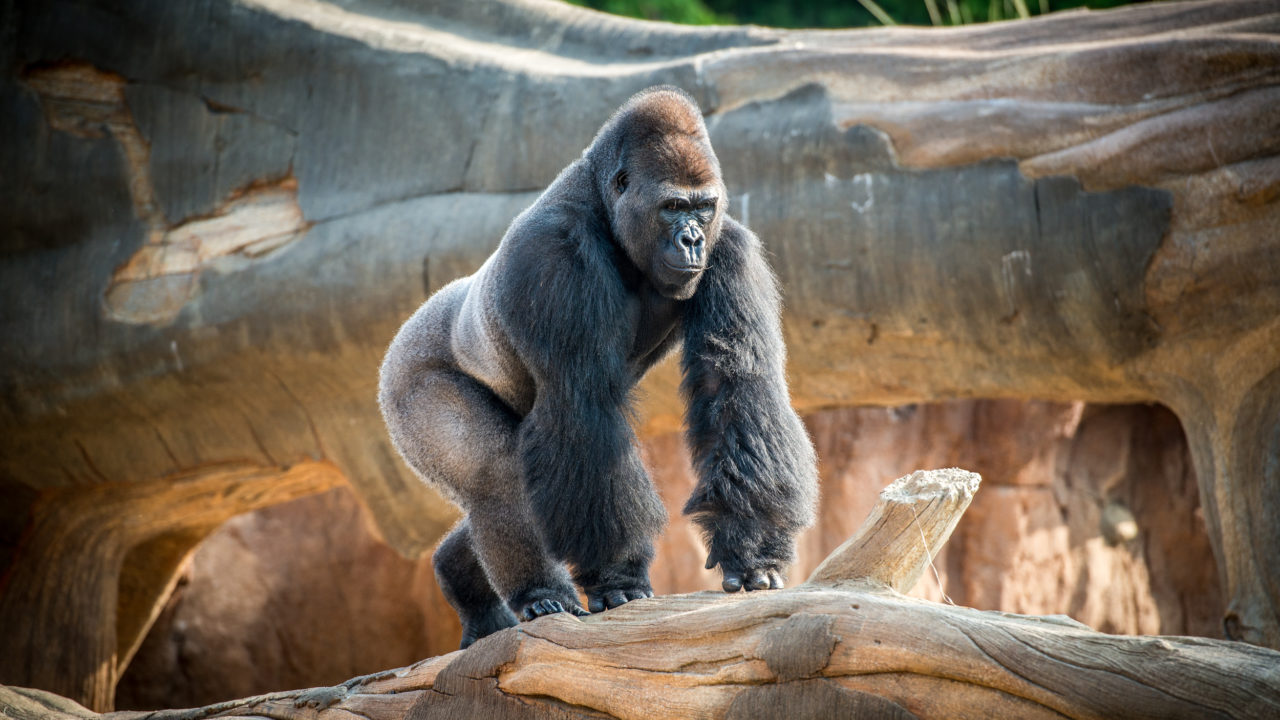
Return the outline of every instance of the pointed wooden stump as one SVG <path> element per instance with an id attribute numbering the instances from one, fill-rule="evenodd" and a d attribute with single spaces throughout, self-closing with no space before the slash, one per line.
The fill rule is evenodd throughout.
<path id="1" fill-rule="evenodd" d="M 917 471 L 892 483 L 881 492 L 879 501 L 858 531 L 828 556 L 811 574 L 806 585 L 838 587 L 851 582 L 869 582 L 882 584 L 902 593 L 910 591 L 942 545 L 946 542 L 978 489 L 981 477 L 971 472 L 953 468 L 933 471 Z"/>

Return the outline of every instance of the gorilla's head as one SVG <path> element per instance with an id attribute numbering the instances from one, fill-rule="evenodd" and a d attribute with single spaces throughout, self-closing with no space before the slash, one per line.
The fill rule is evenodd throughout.
<path id="1" fill-rule="evenodd" d="M 647 90 L 631 98 L 602 129 L 593 146 L 597 186 L 609 211 L 613 236 L 634 264 L 661 295 L 681 301 L 693 296 L 719 234 L 727 199 L 718 164 L 698 107 L 682 90 L 664 87 Z"/>

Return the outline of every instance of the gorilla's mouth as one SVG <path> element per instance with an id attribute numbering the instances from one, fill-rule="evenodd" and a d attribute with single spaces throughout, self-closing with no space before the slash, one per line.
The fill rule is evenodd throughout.
<path id="1" fill-rule="evenodd" d="M 704 268 L 700 265 L 693 264 L 685 265 L 674 265 L 663 259 L 662 264 L 667 269 L 676 273 L 689 276 L 694 276 L 702 272 Z"/>

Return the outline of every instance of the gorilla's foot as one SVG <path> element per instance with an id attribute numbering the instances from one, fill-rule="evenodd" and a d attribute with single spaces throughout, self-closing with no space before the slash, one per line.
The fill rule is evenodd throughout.
<path id="1" fill-rule="evenodd" d="M 768 589 L 779 589 L 784 587 L 784 580 L 780 572 L 773 567 L 747 569 L 742 571 L 732 570 L 725 570 L 722 583 L 722 587 L 725 592 L 736 592 L 744 588 L 748 591 Z"/>
<path id="2" fill-rule="evenodd" d="M 600 612 L 620 606 L 632 600 L 650 598 L 654 596 L 648 573 L 648 569 L 652 553 L 651 549 L 647 549 L 634 558 L 620 562 L 611 563 L 599 568 L 578 569 L 574 578 L 582 588 L 588 599 L 588 607 L 591 612 Z"/>
<path id="3" fill-rule="evenodd" d="M 602 612 L 607 609 L 612 609 L 632 600 L 651 598 L 655 595 L 651 588 L 647 584 L 622 587 L 598 587 L 586 589 L 588 600 L 588 609 L 592 612 Z"/>
<path id="4" fill-rule="evenodd" d="M 462 637 L 460 649 L 465 649 L 478 640 L 501 630 L 517 625 L 518 621 L 508 608 L 500 604 L 494 604 L 480 612 L 464 617 L 462 624 Z"/>
<path id="5" fill-rule="evenodd" d="M 579 605 L 577 593 L 571 589 L 541 588 L 533 588 L 516 594 L 509 604 L 511 609 L 520 620 L 529 621 L 545 615 L 562 612 L 568 612 L 578 616 L 584 616 L 590 614 Z"/>

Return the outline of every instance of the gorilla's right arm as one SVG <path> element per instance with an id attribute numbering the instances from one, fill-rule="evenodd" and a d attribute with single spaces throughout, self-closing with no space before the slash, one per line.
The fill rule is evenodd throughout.
<path id="1" fill-rule="evenodd" d="M 535 401 L 519 428 L 520 459 L 529 500 L 551 554 L 572 564 L 575 579 L 588 595 L 592 612 L 652 594 L 647 571 L 653 555 L 652 539 L 665 523 L 665 512 L 637 455 L 634 434 L 627 417 L 629 396 L 634 382 L 626 360 L 635 333 L 627 319 L 628 292 L 619 274 L 607 225 L 577 206 L 561 212 L 553 201 L 534 217 L 526 217 L 506 240 L 511 243 L 496 299 L 499 322 L 535 382 Z"/>

